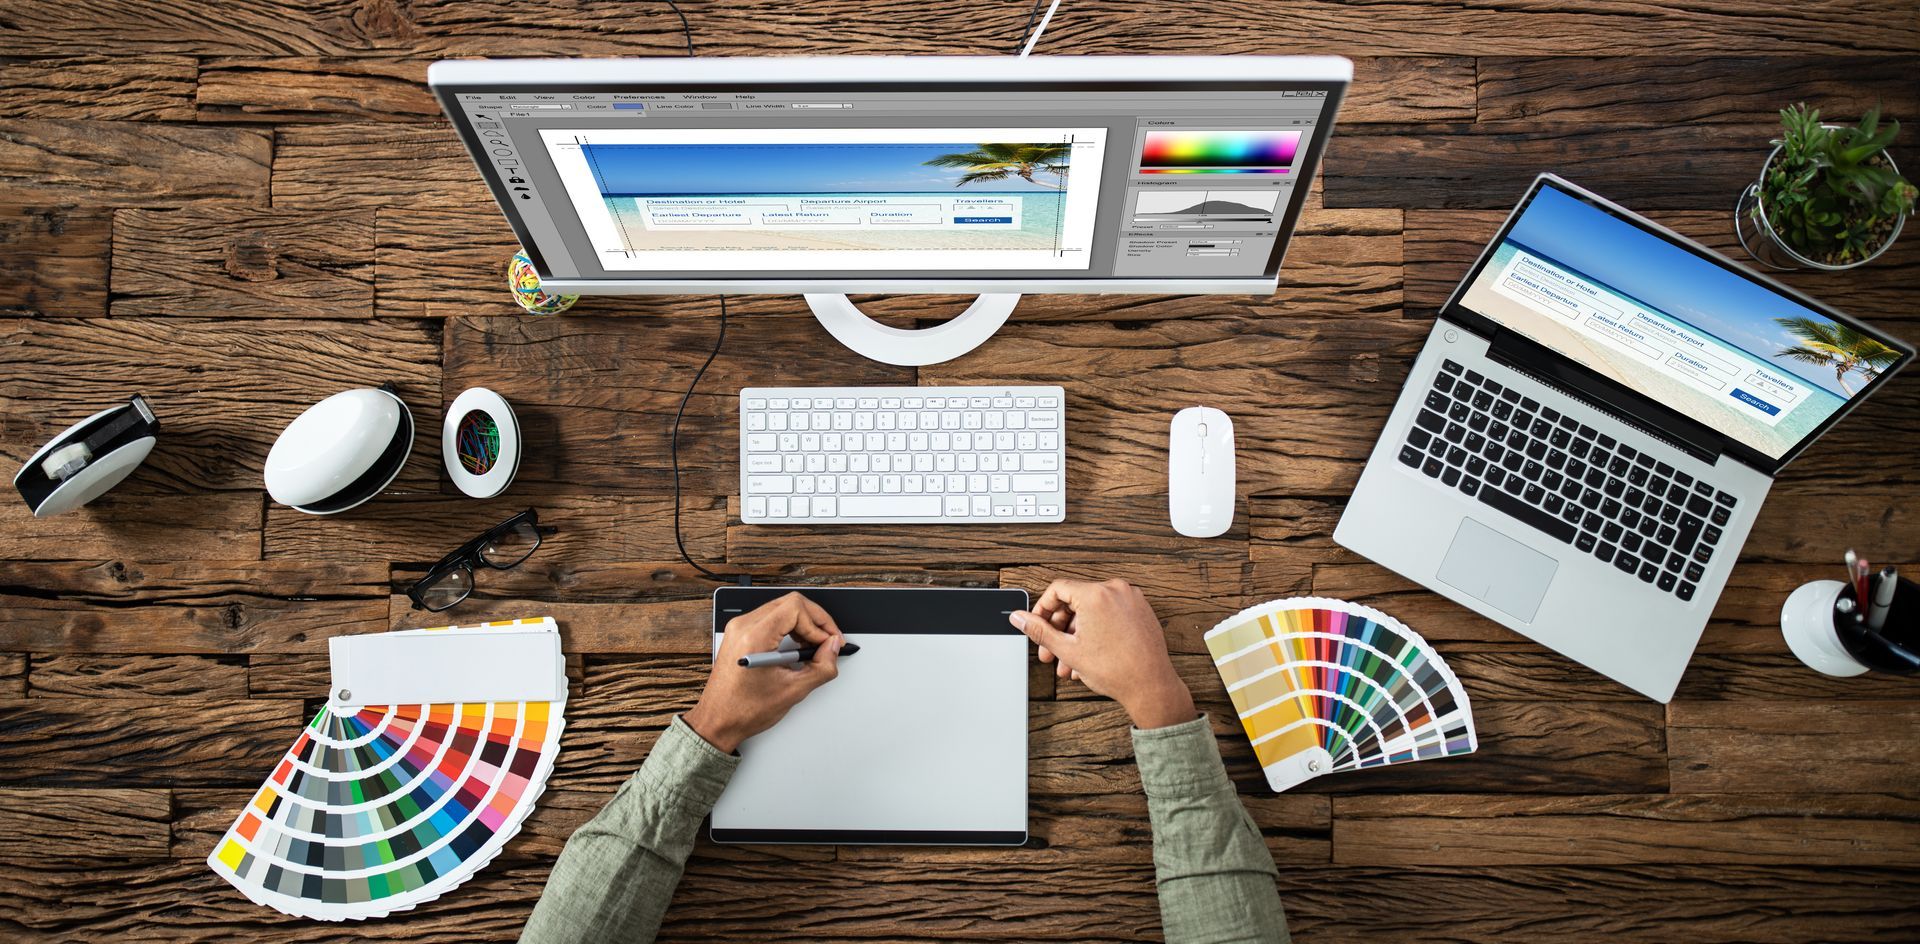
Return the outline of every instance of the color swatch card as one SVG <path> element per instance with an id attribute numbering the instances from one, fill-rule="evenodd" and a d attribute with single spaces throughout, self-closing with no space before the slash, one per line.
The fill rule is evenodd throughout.
<path id="1" fill-rule="evenodd" d="M 557 626 L 546 618 L 380 634 L 387 637 L 431 636 L 437 643 L 470 642 L 476 651 L 487 651 L 488 634 L 552 634 L 552 658 L 536 657 L 522 663 L 537 684 L 512 687 L 557 690 L 556 700 L 399 703 L 359 706 L 341 702 L 342 686 L 336 677 L 329 698 L 209 855 L 209 866 L 253 901 L 295 916 L 327 920 L 377 918 L 437 898 L 486 865 L 518 830 L 544 788 L 558 751 L 566 696 L 564 659 L 559 655 Z M 461 660 L 411 665 L 426 692 L 446 690 L 445 674 L 458 671 Z M 523 638 L 515 650 L 528 651 Z"/>
<path id="2" fill-rule="evenodd" d="M 1377 610 L 1328 598 L 1300 597 L 1269 602 L 1228 617 L 1205 635 L 1206 645 L 1270 784 L 1277 793 L 1326 773 L 1471 753 L 1478 745 L 1466 692 L 1442 659 L 1417 633 Z"/>

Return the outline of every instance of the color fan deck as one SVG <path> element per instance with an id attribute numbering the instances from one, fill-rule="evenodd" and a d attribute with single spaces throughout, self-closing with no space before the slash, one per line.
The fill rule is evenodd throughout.
<path id="1" fill-rule="evenodd" d="M 718 326 L 713 297 L 585 298 L 563 316 L 524 316 L 504 285 L 514 240 L 423 84 L 437 56 L 683 55 L 679 21 L 663 3 L 179 3 L 32 3 L 0 22 L 0 239 L 0 453 L 15 466 L 66 424 L 141 392 L 160 416 L 160 448 L 114 494 L 77 514 L 36 521 L 16 499 L 0 500 L 0 940 L 472 943 L 515 939 L 563 842 L 631 775 L 673 713 L 691 707 L 704 676 L 711 584 L 679 560 L 672 537 L 671 419 Z M 1894 160 L 1920 169 L 1920 17 L 1901 3 L 1530 4 L 1254 2 L 1183 6 L 1065 1 L 1035 54 L 1334 53 L 1354 58 L 1357 75 L 1273 297 L 1029 296 L 1000 335 L 963 360 L 915 370 L 868 363 L 833 343 L 796 297 L 731 297 L 728 337 L 682 423 L 682 523 L 689 553 L 713 569 L 780 583 L 1041 587 L 1056 577 L 1127 578 L 1147 593 L 1268 846 L 1298 942 L 1911 941 L 1920 922 L 1920 689 L 1901 679 L 1827 680 L 1798 666 L 1777 631 L 1778 606 L 1801 581 L 1837 577 L 1845 547 L 1920 574 L 1920 373 L 1901 376 L 1788 469 L 1773 492 L 1674 703 L 1653 704 L 1340 549 L 1329 535 L 1434 314 L 1534 174 L 1548 168 L 1736 256 L 1730 212 L 1777 137 L 1777 108 L 1803 100 L 1845 119 L 1877 100 L 1906 126 Z M 328 637 L 533 616 L 557 619 L 571 682 L 560 749 L 537 805 L 484 869 L 432 901 L 348 926 L 296 918 L 252 902 L 207 864 L 302 733 L 354 741 L 361 715 L 326 713 Z M 1032 843 L 1013 850 L 697 846 L 662 940 L 1098 942 L 1160 939 L 1146 811 L 1120 709 L 1035 665 L 1031 686 Z M 1060 384 L 1067 393 L 1066 522 L 941 528 L 743 525 L 737 500 L 737 392 L 742 386 Z M 1242 609 L 1298 595 L 1353 601 L 1417 632 L 1470 699 L 1473 753 L 1322 775 L 1274 794 L 1205 636 Z M 1011 53 L 1029 14 L 1025 1 L 916 5 L 850 0 L 682 0 L 699 55 Z M 324 395 L 392 380 L 426 432 L 390 492 L 346 515 L 319 520 L 264 501 L 259 470 L 277 431 Z M 1226 410 L 1239 434 L 1240 501 L 1233 529 L 1210 541 L 1178 538 L 1168 525 L 1163 444 L 1171 414 L 1196 403 Z M 518 415 L 519 467 L 505 495 L 474 501 L 445 478 L 441 421 L 449 399 L 476 385 L 499 392 Z M 559 530 L 518 570 L 480 572 L 473 598 L 438 616 L 411 611 L 403 590 L 448 549 L 528 506 Z M 1920 341 L 1920 230 L 1858 272 L 1783 274 L 1790 285 Z M 1168 170 L 1255 169 L 1285 142 L 1166 141 Z M 1208 200 L 1140 211 L 1204 216 L 1245 212 L 1248 173 L 1204 174 Z M 899 324 L 949 317 L 964 299 L 861 299 Z M 342 832 L 409 822 L 397 797 L 378 820 L 337 823 Z"/>

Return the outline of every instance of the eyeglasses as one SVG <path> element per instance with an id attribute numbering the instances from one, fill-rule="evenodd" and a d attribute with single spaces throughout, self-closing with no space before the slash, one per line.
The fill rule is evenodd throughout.
<path id="1" fill-rule="evenodd" d="M 483 566 L 501 570 L 512 569 L 523 562 L 541 545 L 543 536 L 557 533 L 558 528 L 538 525 L 536 510 L 529 509 L 496 525 L 483 534 L 452 551 L 407 590 L 413 608 L 436 612 L 448 609 L 467 598 L 473 590 L 475 567 Z"/>

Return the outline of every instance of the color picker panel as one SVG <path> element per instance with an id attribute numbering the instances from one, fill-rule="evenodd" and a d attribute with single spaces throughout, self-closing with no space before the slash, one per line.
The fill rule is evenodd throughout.
<path id="1" fill-rule="evenodd" d="M 1139 168 L 1142 174 L 1288 174 L 1295 160 L 1301 138 L 1300 131 L 1153 131 L 1146 135 Z"/>

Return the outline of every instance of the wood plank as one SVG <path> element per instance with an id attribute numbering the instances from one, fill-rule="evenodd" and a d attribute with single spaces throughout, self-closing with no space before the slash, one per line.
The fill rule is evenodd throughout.
<path id="1" fill-rule="evenodd" d="M 156 789 L 48 789 L 0 787 L 0 857 L 15 856 L 49 857 L 69 856 L 124 860 L 163 857 L 169 853 L 171 802 L 168 791 Z"/>
<path id="2" fill-rule="evenodd" d="M 30 698 L 0 703 L 0 783 L 46 788 L 61 785 L 140 786 L 256 786 L 296 737 L 307 719 L 301 701 L 255 700 L 117 699 L 109 709 L 93 698 Z"/>
<path id="3" fill-rule="evenodd" d="M 276 505 L 267 510 L 264 554 L 267 558 L 350 563 L 401 561 L 428 566 L 458 545 L 530 506 L 526 494 L 483 501 L 420 493 L 390 493 L 351 513 L 321 518 Z M 673 547 L 671 497 L 564 497 L 553 495 L 535 499 L 541 525 L 558 527 L 558 533 L 547 537 L 528 564 L 544 567 L 614 561 L 654 561 Z M 688 552 L 700 560 L 720 560 L 725 508 L 709 501 L 683 500 L 682 527 Z M 490 573 L 477 584 L 488 584 L 494 575 Z"/>
<path id="4" fill-rule="evenodd" d="M 27 665 L 28 656 L 24 653 L 0 652 L 0 699 L 24 698 L 26 693 Z"/>
<path id="5" fill-rule="evenodd" d="M 1084 495 L 1162 497 L 1166 487 L 1166 425 L 1176 411 L 1199 401 L 1222 409 L 1235 419 L 1240 495 L 1279 490 L 1312 495 L 1337 494 L 1355 480 L 1373 443 L 1353 430 L 1375 428 L 1390 408 L 1425 332 L 1423 325 L 1394 320 L 1321 319 L 1298 311 L 1285 317 L 1216 317 L 1124 326 L 1104 323 L 1044 324 L 1009 323 L 994 339 L 965 357 L 920 369 L 921 384 L 1061 384 L 1067 393 L 1068 513 L 1085 504 Z"/>
<path id="6" fill-rule="evenodd" d="M 432 121 L 444 114 L 426 84 L 427 59 L 374 56 L 364 57 L 250 56 L 209 58 L 200 64 L 196 100 L 199 121 L 289 122 Z"/>
<path id="7" fill-rule="evenodd" d="M 1864 57 L 1691 56 L 1690 57 L 1606 56 L 1481 57 L 1477 62 L 1478 121 L 1651 121 L 1676 124 L 1711 122 L 1764 122 L 1775 120 L 1782 105 L 1803 100 L 1823 108 L 1829 117 L 1858 118 L 1844 110 L 1880 101 L 1890 116 L 1920 114 L 1920 95 L 1912 81 L 1920 59 L 1912 56 Z"/>
<path id="8" fill-rule="evenodd" d="M 1913 862 L 1920 851 L 1920 801 L 1882 796 L 1829 795 L 1703 796 L 1627 795 L 1562 797 L 1466 796 L 1335 797 L 1332 850 L 1337 864 L 1368 866 L 1491 866 L 1687 864 L 1898 866 Z"/>
<path id="9" fill-rule="evenodd" d="M 1143 564 L 1175 557 L 1230 565 L 1246 561 L 1244 515 L 1238 516 L 1235 526 L 1217 539 L 1193 539 L 1174 534 L 1166 521 L 1166 500 L 1147 497 L 1079 498 L 1069 492 L 1066 522 L 1045 524 L 961 525 L 863 525 L 860 543 L 848 543 L 844 526 L 772 525 L 732 525 L 727 530 L 727 560 L 733 564 L 758 564 L 800 559 L 847 564 L 863 561 L 901 567 L 930 562 L 943 566 L 1009 565 L 1037 562 L 1062 563 Z M 1089 441 L 1083 433 L 1077 442 Z"/>
<path id="10" fill-rule="evenodd" d="M 1419 125 L 1348 125 L 1331 138 L 1325 160 L 1324 199 L 1328 207 L 1395 206 L 1406 208 L 1502 208 L 1514 205 L 1540 170 L 1549 169 L 1602 194 L 1626 197 L 1635 208 L 1695 209 L 1731 205 L 1740 191 L 1756 178 L 1777 129 L 1773 123 L 1608 123 L 1527 120 L 1523 122 L 1439 123 Z M 1894 149 L 1895 160 L 1908 167 L 1919 152 L 1904 144 Z M 1648 154 L 1674 155 L 1671 161 L 1646 160 Z"/>
<path id="11" fill-rule="evenodd" d="M 167 53 L 198 56 L 240 54 L 292 55 L 365 51 L 380 43 L 405 43 L 413 31 L 403 7 L 385 4 L 369 5 L 341 0 L 261 0 L 241 6 L 185 7 L 160 15 L 149 5 L 132 1 L 43 7 L 31 21 L 14 21 L 0 26 L 0 41 L 12 48 L 32 47 L 43 54 L 85 54 L 108 48 L 119 53 Z"/>
<path id="12" fill-rule="evenodd" d="M 1676 793 L 1758 793 L 1914 792 L 1909 760 L 1920 747 L 1920 700 L 1827 702 L 1797 699 L 1780 701 L 1676 701 L 1668 706 L 1668 744 L 1673 788 Z"/>
<path id="13" fill-rule="evenodd" d="M 1712 700 L 1899 700 L 1917 695 L 1912 680 L 1878 673 L 1843 679 L 1820 674 L 1790 655 L 1697 653 L 1691 661 L 1674 698 L 1689 701 Z"/>
<path id="14" fill-rule="evenodd" d="M 273 157 L 273 136 L 270 132 L 252 129 L 88 120 L 0 119 L 0 180 L 9 188 L 9 203 L 54 203 L 66 201 L 114 205 L 175 206 L 202 200 L 264 205 L 268 202 L 268 176 Z"/>
<path id="15" fill-rule="evenodd" d="M 0 607 L 9 617 L 0 623 L 0 648 L 47 654 L 225 655 L 258 652 L 322 652 L 331 635 L 384 630 L 387 626 L 386 565 L 360 567 L 308 562 L 209 563 L 201 559 L 160 561 L 48 562 L 0 561 Z"/>
<path id="16" fill-rule="evenodd" d="M 186 315 L 254 317 L 359 318 L 373 315 L 374 261 L 372 214 L 356 219 L 349 213 L 308 214 L 245 208 L 206 206 L 173 211 L 123 210 L 115 215 L 112 313 L 116 316 Z"/>
<path id="17" fill-rule="evenodd" d="M 138 471 L 125 484 L 130 490 L 108 494 L 75 512 L 46 518 L 32 516 L 23 502 L 0 502 L 0 559 L 97 559 L 123 555 L 130 558 L 193 557 L 204 559 L 247 559 L 259 557 L 262 510 L 259 496 L 239 492 L 189 495 L 156 495 L 132 493 L 147 473 Z"/>
<path id="18" fill-rule="evenodd" d="M 138 121 L 192 121 L 197 62 L 192 57 L 161 55 L 137 56 L 85 55 L 47 58 L 13 59 L 0 63 L 0 86 L 9 90 L 5 101 L 0 101 L 0 118 L 99 119 Z"/>
<path id="19" fill-rule="evenodd" d="M 1418 209 L 1406 211 L 1405 247 L 1405 304 L 1409 314 L 1433 315 L 1441 307 L 1505 219 L 1507 210 L 1462 210 Z M 1908 323 L 1916 318 L 1908 287 L 1920 276 L 1920 239 L 1899 239 L 1887 254 L 1863 269 L 1835 274 L 1810 270 L 1768 273 L 1800 291 L 1851 314 L 1875 323 L 1887 322 L 1896 334 L 1914 334 Z M 1734 235 L 1732 205 L 1738 191 L 1731 190 L 1712 202 L 1726 206 L 1712 210 L 1647 209 L 1647 216 L 1742 263 L 1754 265 Z M 1613 194 L 1638 210 L 1644 209 L 1630 190 Z"/>
<path id="20" fill-rule="evenodd" d="M 1354 62 L 1354 79 L 1339 114 L 1341 122 L 1472 121 L 1478 118 L 1480 90 L 1467 95 L 1466 90 L 1475 88 L 1476 61 L 1465 57 L 1427 57 L 1399 56 L 1358 58 Z"/>
<path id="21" fill-rule="evenodd" d="M 277 131 L 272 181 L 272 204 L 278 208 L 301 210 L 338 210 L 384 204 L 485 204 L 491 199 L 475 167 L 449 125 L 443 122 L 430 124 L 342 124 L 292 125 Z"/>
<path id="22" fill-rule="evenodd" d="M 17 464 L 68 425 L 137 391 L 148 398 L 162 426 L 161 445 L 118 491 L 202 494 L 207 490 L 238 489 L 258 494 L 266 453 L 285 426 L 312 404 L 342 390 L 392 381 L 412 411 L 417 429 L 412 456 L 393 488 L 436 488 L 439 480 L 440 331 L 432 323 L 359 323 L 239 319 L 119 318 L 53 321 L 0 320 L 0 411 L 21 420 L 0 427 L 0 452 Z"/>
<path id="23" fill-rule="evenodd" d="M 711 301 L 702 299 L 700 317 L 646 313 L 621 317 L 457 318 L 448 320 L 445 388 L 449 397 L 469 385 L 485 385 L 509 400 L 521 420 L 524 456 L 516 481 L 541 484 L 571 493 L 585 487 L 601 494 L 645 489 L 655 495 L 670 494 L 672 479 L 669 445 L 675 414 L 695 373 L 713 349 L 719 327 Z M 736 494 L 739 483 L 738 389 L 745 386 L 913 384 L 913 370 L 870 362 L 833 341 L 810 316 L 793 310 L 796 300 L 780 297 L 753 307 L 731 306 L 726 340 L 687 407 L 680 433 L 681 482 L 689 497 Z M 805 352 L 805 356 L 763 357 L 767 351 Z"/>
<path id="24" fill-rule="evenodd" d="M 33 656 L 29 678 L 31 697 L 83 697 L 88 698 L 245 697 L 247 693 L 247 666 L 240 658 L 193 655 L 113 655 L 71 654 Z"/>
<path id="25" fill-rule="evenodd" d="M 9 205 L 0 208 L 0 251 L 5 253 L 10 265 L 10 276 L 0 287 L 0 313 L 53 317 L 96 316 L 106 314 L 112 213 L 103 209 L 71 205 Z"/>

